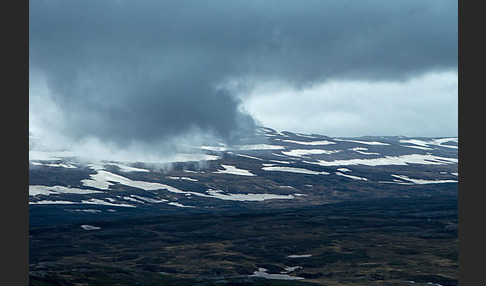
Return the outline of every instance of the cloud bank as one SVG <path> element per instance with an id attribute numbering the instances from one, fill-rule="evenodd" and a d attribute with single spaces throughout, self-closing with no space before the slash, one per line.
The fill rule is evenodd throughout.
<path id="1" fill-rule="evenodd" d="M 57 136 L 77 142 L 90 138 L 122 147 L 138 143 L 157 147 L 176 138 L 211 135 L 228 141 L 252 133 L 259 120 L 245 110 L 245 102 L 253 96 L 255 88 L 269 82 L 279 82 L 293 90 L 301 90 L 330 81 L 406 82 L 429 73 L 457 71 L 457 1 L 278 1 L 122 1 L 66 1 L 40 0 L 29 2 L 29 69 L 30 127 L 51 137 Z M 302 102 L 308 99 L 301 94 Z"/>
<path id="2" fill-rule="evenodd" d="M 432 137 L 457 136 L 458 128 L 458 77 L 456 72 L 430 73 L 401 82 L 379 81 L 374 82 L 353 80 L 330 81 L 314 85 L 301 89 L 297 89 L 278 83 L 261 84 L 248 93 L 244 104 L 246 109 L 265 124 L 279 130 L 291 130 L 295 132 L 323 134 L 330 136 L 353 137 L 371 135 L 396 136 L 394 135 Z"/>

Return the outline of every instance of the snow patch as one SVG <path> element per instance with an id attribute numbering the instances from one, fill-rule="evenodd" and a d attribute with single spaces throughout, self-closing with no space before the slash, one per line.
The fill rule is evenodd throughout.
<path id="1" fill-rule="evenodd" d="M 289 255 L 286 257 L 291 258 L 307 258 L 313 256 L 310 254 L 303 254 L 301 255 Z"/>
<path id="2" fill-rule="evenodd" d="M 256 271 L 254 271 L 254 274 L 249 276 L 264 278 L 269 279 L 288 280 L 302 280 L 305 278 L 301 277 L 298 277 L 292 276 L 285 274 L 271 274 L 267 273 L 268 269 L 262 268 L 260 268 Z"/>
<path id="3" fill-rule="evenodd" d="M 362 177 L 355 176 L 347 174 L 346 174 L 339 172 L 335 172 L 336 175 L 342 176 L 350 178 L 354 180 L 362 180 L 366 181 L 369 179 Z"/>
<path id="4" fill-rule="evenodd" d="M 101 210 L 91 209 L 76 209 L 72 211 L 80 212 L 93 213 L 101 213 Z"/>
<path id="5" fill-rule="evenodd" d="M 163 184 L 155 182 L 138 181 L 132 180 L 122 176 L 103 170 L 100 170 L 95 174 L 90 175 L 91 179 L 86 179 L 81 181 L 84 186 L 94 187 L 95 188 L 104 190 L 108 190 L 110 186 L 114 183 L 119 183 L 126 186 L 142 189 L 147 191 L 164 189 L 170 192 L 177 193 L 185 193 L 185 192 L 173 187 Z"/>
<path id="6" fill-rule="evenodd" d="M 453 180 L 434 180 L 414 179 L 407 177 L 409 176 L 402 175 L 392 175 L 392 176 L 401 180 L 404 180 L 402 181 L 393 180 L 395 181 L 395 182 L 403 184 L 426 184 L 443 183 L 456 183 L 459 181 Z M 403 182 L 403 181 L 408 181 L 408 183 L 407 182 Z"/>
<path id="7" fill-rule="evenodd" d="M 127 196 L 124 196 L 123 199 L 129 201 L 136 202 L 134 203 L 144 204 L 144 202 L 138 199 Z"/>
<path id="8" fill-rule="evenodd" d="M 292 156 L 301 157 L 307 155 L 329 154 L 332 154 L 337 153 L 342 151 L 338 150 L 331 150 L 313 149 L 293 149 L 295 150 L 287 151 L 282 151 L 282 154 L 289 155 L 287 156 Z"/>
<path id="9" fill-rule="evenodd" d="M 29 205 L 42 204 L 77 204 L 78 202 L 67 201 L 59 200 L 54 201 L 48 200 L 40 200 L 42 201 L 37 201 L 33 202 L 29 201 Z"/>
<path id="10" fill-rule="evenodd" d="M 234 154 L 238 156 L 247 158 L 252 159 L 263 161 L 263 159 L 257 157 L 241 154 Z"/>
<path id="11" fill-rule="evenodd" d="M 261 144 L 252 144 L 248 145 L 241 145 L 235 146 L 235 148 L 231 150 L 275 150 L 286 149 L 284 148 L 286 147 L 277 145 Z"/>
<path id="12" fill-rule="evenodd" d="M 187 177 L 170 176 L 167 176 L 167 178 L 177 180 L 184 180 L 189 181 L 196 182 L 199 180 Z"/>
<path id="13" fill-rule="evenodd" d="M 292 199 L 295 197 L 291 195 L 257 194 L 223 194 L 222 191 L 209 190 L 206 194 L 195 192 L 191 192 L 183 191 L 173 187 L 164 184 L 153 182 L 137 181 L 131 180 L 125 177 L 107 172 L 109 171 L 100 170 L 97 174 L 91 175 L 91 179 L 82 181 L 84 185 L 90 186 L 102 189 L 108 190 L 109 186 L 113 184 L 112 182 L 149 191 L 154 190 L 166 190 L 170 192 L 209 198 L 213 198 L 225 200 L 242 201 L 262 201 L 272 199 Z M 90 200 L 81 202 L 87 204 L 98 204 L 114 206 L 134 207 L 136 206 L 125 204 L 115 204 L 101 200 L 91 199 Z M 140 200 L 145 200 L 146 202 L 148 198 L 140 199 L 144 197 L 136 197 L 130 196 L 131 200 L 137 200 L 140 204 Z"/>
<path id="14" fill-rule="evenodd" d="M 220 190 L 213 190 L 211 189 L 205 192 L 209 194 L 208 197 L 219 198 L 217 199 L 236 201 L 261 201 L 273 199 L 293 199 L 296 198 L 292 195 L 288 195 L 264 194 L 250 194 L 252 193 L 244 194 L 237 194 L 229 193 L 225 194 Z"/>
<path id="15" fill-rule="evenodd" d="M 318 145 L 326 145 L 337 144 L 334 142 L 326 140 L 316 141 L 300 141 L 283 139 L 282 142 L 286 142 L 291 143 L 303 145 L 313 145 L 311 146 Z"/>
<path id="16" fill-rule="evenodd" d="M 270 162 L 280 163 L 285 164 L 289 164 L 292 163 L 288 161 L 274 160 L 270 160 Z"/>
<path id="17" fill-rule="evenodd" d="M 130 196 L 139 200 L 151 203 L 158 203 L 167 202 L 167 200 L 163 199 L 159 199 L 159 200 L 157 199 L 149 198 L 141 196 L 135 195 L 130 195 Z"/>
<path id="18" fill-rule="evenodd" d="M 40 165 L 52 167 L 56 167 L 71 168 L 77 168 L 76 166 L 69 163 L 62 162 L 56 163 L 48 163 L 34 162 L 30 162 L 31 164 L 36 165 Z"/>
<path id="19" fill-rule="evenodd" d="M 182 169 L 183 172 L 188 173 L 198 174 L 205 173 L 204 171 L 196 171 L 184 169 L 183 171 Z"/>
<path id="20" fill-rule="evenodd" d="M 98 193 L 102 193 L 104 192 L 94 190 L 86 189 L 72 188 L 58 185 L 54 186 L 33 185 L 29 185 L 29 196 L 45 195 L 58 194 L 64 193 L 69 194 L 87 194 Z"/>
<path id="21" fill-rule="evenodd" d="M 358 140 L 340 139 L 335 139 L 336 141 L 349 142 L 362 144 L 369 145 L 379 145 L 386 146 L 391 144 L 375 141 L 364 141 Z"/>
<path id="22" fill-rule="evenodd" d="M 288 172 L 305 174 L 318 175 L 328 175 L 329 173 L 324 171 L 318 172 L 319 171 L 314 171 L 302 168 L 291 167 L 279 166 L 266 166 L 261 168 L 266 171 L 275 171 Z"/>
<path id="23" fill-rule="evenodd" d="M 296 135 L 300 137 L 315 139 L 319 138 L 318 137 L 305 134 L 299 133 L 293 133 Z"/>
<path id="24" fill-rule="evenodd" d="M 171 202 L 167 204 L 170 205 L 178 207 L 193 208 L 193 206 L 188 206 L 175 202 Z"/>
<path id="25" fill-rule="evenodd" d="M 102 228 L 100 227 L 90 225 L 81 225 L 81 229 L 82 228 L 85 230 L 98 230 Z"/>
<path id="26" fill-rule="evenodd" d="M 247 170 L 236 168 L 235 166 L 227 165 L 220 165 L 226 170 L 219 170 L 213 173 L 219 173 L 236 175 L 245 176 L 257 176 Z"/>
<path id="27" fill-rule="evenodd" d="M 285 269 L 285 271 L 281 271 L 280 273 L 284 274 L 288 273 L 293 272 L 299 269 L 302 269 L 302 266 L 296 266 L 290 267 L 292 266 L 286 266 Z"/>
<path id="28" fill-rule="evenodd" d="M 304 161 L 305 163 L 321 165 L 322 166 L 338 166 L 361 165 L 373 166 L 392 165 L 404 165 L 413 164 L 436 165 L 441 165 L 457 163 L 459 159 L 453 158 L 449 158 L 436 156 L 429 154 L 421 155 L 423 154 L 408 154 L 410 155 L 392 156 L 387 156 L 379 158 L 365 159 L 332 160 L 334 161 L 317 160 L 317 162 Z"/>
<path id="29" fill-rule="evenodd" d="M 404 139 L 400 140 L 400 143 L 406 143 L 416 145 L 418 146 L 405 146 L 407 147 L 411 147 L 425 149 L 430 149 L 428 150 L 432 149 L 427 147 L 432 146 L 437 146 L 458 149 L 458 146 L 446 145 L 443 143 L 449 142 L 453 142 L 458 143 L 458 139 L 457 137 L 454 137 L 450 138 L 443 138 L 428 140 L 428 141 L 416 139 Z"/>
<path id="30" fill-rule="evenodd" d="M 91 198 L 92 199 L 86 200 L 82 200 L 81 204 L 86 204 L 103 205 L 110 206 L 127 207 L 135 207 L 134 205 L 126 204 L 121 204 L 111 203 L 103 200 Z"/>
<path id="31" fill-rule="evenodd" d="M 380 153 L 368 152 L 364 152 L 368 150 L 367 148 L 361 147 L 354 147 L 356 148 L 347 149 L 353 151 L 354 151 L 361 154 L 368 155 L 381 155 Z"/>

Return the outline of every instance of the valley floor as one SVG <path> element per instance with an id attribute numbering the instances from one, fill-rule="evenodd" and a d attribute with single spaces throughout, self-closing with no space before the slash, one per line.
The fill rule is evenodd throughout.
<path id="1" fill-rule="evenodd" d="M 328 204 L 299 208 L 203 213 L 113 219 L 101 218 L 86 222 L 29 227 L 29 255 L 30 285 L 397 285 L 458 285 L 458 204 L 457 196 L 430 196 L 422 198 L 391 198 Z"/>

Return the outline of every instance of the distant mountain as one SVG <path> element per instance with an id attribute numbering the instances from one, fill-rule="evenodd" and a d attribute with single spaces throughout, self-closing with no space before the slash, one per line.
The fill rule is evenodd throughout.
<path id="1" fill-rule="evenodd" d="M 193 154 L 179 154 L 169 168 L 163 168 L 155 162 L 123 162 L 117 161 L 87 162 L 77 159 L 68 151 L 59 152 L 31 150 L 29 165 L 29 201 L 31 226 L 62 222 L 82 221 L 87 218 L 148 215 L 185 212 L 189 213 L 251 209 L 289 208 L 350 201 L 398 197 L 422 197 L 457 194 L 458 184 L 458 138 L 412 138 L 400 136 L 370 136 L 355 138 L 337 138 L 314 134 L 303 134 L 288 132 L 279 132 L 270 128 L 261 127 L 255 137 L 244 139 L 232 145 L 211 142 L 195 148 Z M 35 137 L 29 133 L 30 147 L 34 146 Z"/>

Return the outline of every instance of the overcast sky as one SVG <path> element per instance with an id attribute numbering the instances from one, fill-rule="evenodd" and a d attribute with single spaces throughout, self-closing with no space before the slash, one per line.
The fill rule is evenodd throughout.
<path id="1" fill-rule="evenodd" d="M 29 129 L 34 133 L 78 141 L 91 138 L 121 146 L 142 142 L 149 144 L 199 134 L 210 134 L 230 140 L 249 132 L 257 125 L 264 125 L 275 129 L 335 136 L 388 135 L 423 136 L 457 136 L 458 130 L 458 16 L 457 1 L 398 0 L 394 1 L 286 1 L 282 0 L 210 1 L 115 0 L 49 1 L 38 0 L 29 2 Z"/>

